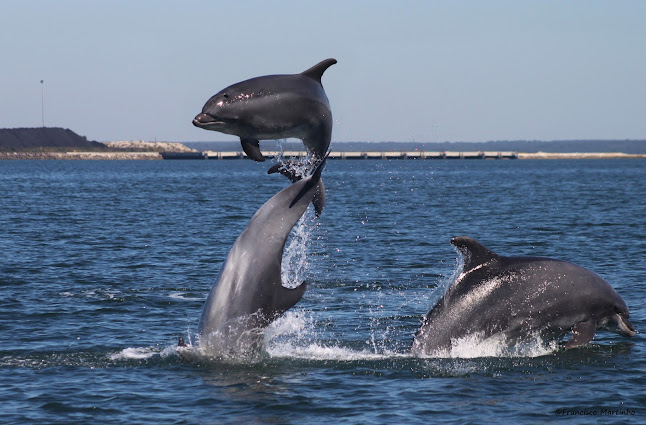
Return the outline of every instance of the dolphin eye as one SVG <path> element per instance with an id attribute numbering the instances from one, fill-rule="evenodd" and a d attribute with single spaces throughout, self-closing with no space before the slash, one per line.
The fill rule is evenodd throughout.
<path id="1" fill-rule="evenodd" d="M 228 94 L 224 93 L 226 94 L 223 94 L 223 97 L 228 99 L 229 95 L 228 97 Z"/>

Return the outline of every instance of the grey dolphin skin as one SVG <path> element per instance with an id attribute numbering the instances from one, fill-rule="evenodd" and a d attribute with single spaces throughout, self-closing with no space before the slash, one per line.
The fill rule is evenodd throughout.
<path id="1" fill-rule="evenodd" d="M 635 330 L 629 319 L 628 309 L 624 301 L 606 281 L 591 271 L 565 261 L 534 257 L 508 257 L 497 255 L 470 237 L 456 237 L 450 241 L 464 256 L 464 268 L 459 276 L 428 314 L 416 334 L 410 350 L 415 354 L 430 354 L 451 348 L 455 339 L 478 333 L 483 339 L 500 333 L 510 341 L 521 340 L 537 332 L 543 337 L 560 338 L 572 330 L 572 336 L 565 346 L 567 350 L 587 343 L 593 338 L 597 329 L 613 330 L 625 336 L 635 336 Z"/>
<path id="2" fill-rule="evenodd" d="M 281 269 L 283 250 L 290 231 L 305 212 L 317 189 L 325 162 L 325 157 L 311 176 L 295 182 L 272 197 L 258 210 L 233 245 L 221 269 L 217 280 L 208 297 L 201 316 L 198 331 L 200 348 L 210 355 L 252 354 L 258 350 L 258 345 L 264 328 L 299 301 L 305 292 L 306 286 L 304 282 L 293 290 L 283 287 L 281 281 Z"/>
<path id="3" fill-rule="evenodd" d="M 330 143 L 332 130 L 332 116 L 328 99 L 321 83 L 321 78 L 326 69 L 338 61 L 331 58 L 323 61 L 300 74 L 260 76 L 234 84 L 220 91 L 208 100 L 200 113 L 193 120 L 194 125 L 201 128 L 239 136 L 243 149 L 247 156 L 256 161 L 265 161 L 259 147 L 259 140 L 289 138 L 298 138 L 302 140 L 309 151 L 315 155 L 319 161 L 328 149 Z"/>

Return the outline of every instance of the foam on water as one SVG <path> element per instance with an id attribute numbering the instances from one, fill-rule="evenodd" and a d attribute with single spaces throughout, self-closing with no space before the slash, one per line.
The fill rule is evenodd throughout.
<path id="1" fill-rule="evenodd" d="M 110 288 L 96 288 L 94 289 L 84 290 L 77 293 L 72 292 L 68 291 L 59 292 L 58 295 L 68 298 L 85 298 L 103 300 L 114 300 L 124 295 L 122 291 Z"/>
<path id="2" fill-rule="evenodd" d="M 202 297 L 200 298 L 196 297 L 192 297 L 186 296 L 183 292 L 175 291 L 176 292 L 171 292 L 168 296 L 173 299 L 187 301 L 196 301 L 205 300 L 206 298 L 207 297 Z"/>
<path id="3" fill-rule="evenodd" d="M 361 360 L 379 360 L 395 358 L 406 358 L 411 356 L 405 353 L 385 352 L 380 353 L 367 350 L 358 350 L 347 347 L 342 347 L 338 345 L 326 345 L 316 342 L 306 345 L 298 345 L 288 342 L 284 343 L 271 345 L 267 347 L 267 351 L 270 356 L 276 358 L 288 358 L 312 360 L 354 361 Z"/>
<path id="4" fill-rule="evenodd" d="M 130 347 L 123 349 L 119 352 L 110 354 L 109 359 L 113 361 L 136 360 L 146 360 L 157 357 L 165 358 L 177 354 L 177 347 L 173 345 L 161 349 L 155 346 L 143 347 Z"/>
<path id="5" fill-rule="evenodd" d="M 159 354 L 158 350 L 152 347 L 129 347 L 120 351 L 109 356 L 110 360 L 124 360 L 133 359 L 137 360 L 153 358 L 152 357 Z"/>

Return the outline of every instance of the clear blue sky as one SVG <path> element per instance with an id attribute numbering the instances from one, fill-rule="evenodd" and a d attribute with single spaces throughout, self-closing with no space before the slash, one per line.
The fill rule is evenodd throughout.
<path id="1" fill-rule="evenodd" d="M 0 1 L 0 127 L 32 127 L 41 125 L 41 79 L 45 81 L 45 125 L 69 128 L 93 140 L 150 140 L 187 141 L 236 140 L 232 137 L 192 127 L 191 121 L 211 95 L 234 82 L 260 75 L 301 72 L 324 58 L 334 57 L 340 62 L 327 70 L 322 80 L 331 103 L 334 119 L 333 141 L 470 141 L 536 139 L 646 138 L 646 1 L 335 1 L 86 1 Z"/>

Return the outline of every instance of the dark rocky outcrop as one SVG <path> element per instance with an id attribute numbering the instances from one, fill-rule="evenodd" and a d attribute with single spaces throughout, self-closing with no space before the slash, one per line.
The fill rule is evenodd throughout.
<path id="1" fill-rule="evenodd" d="M 88 151 L 104 151 L 108 149 L 104 144 L 92 141 L 88 141 L 86 137 L 77 134 L 71 130 L 62 128 L 52 127 L 38 127 L 34 128 L 26 128 L 0 129 L 0 151 L 11 152 L 63 151 L 79 150 Z"/>

